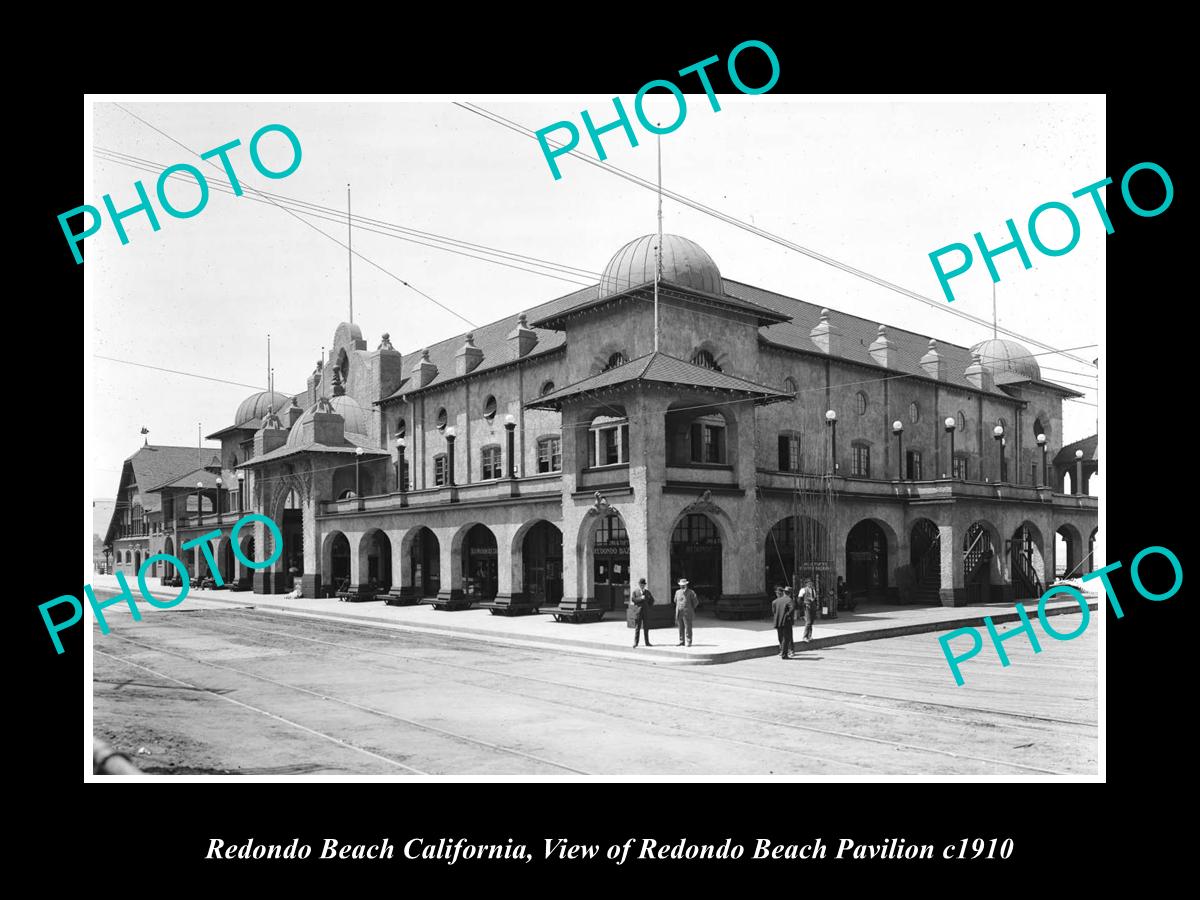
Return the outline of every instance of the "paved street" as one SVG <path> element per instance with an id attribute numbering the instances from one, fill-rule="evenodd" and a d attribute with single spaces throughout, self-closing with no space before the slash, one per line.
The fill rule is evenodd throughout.
<path id="1" fill-rule="evenodd" d="M 109 607 L 110 635 L 94 632 L 94 733 L 131 757 L 146 772 L 163 774 L 610 775 L 709 775 L 713 776 L 923 774 L 1095 774 L 1097 766 L 1097 625 L 1071 642 L 1043 641 L 1043 653 L 1035 655 L 1023 637 L 1005 643 L 1013 665 L 1002 669 L 990 647 L 963 666 L 966 686 L 956 687 L 933 633 L 815 649 L 790 660 L 762 658 L 702 667 L 679 667 L 545 649 L 495 645 L 477 640 L 191 601 L 177 609 L 148 612 L 140 623 Z"/>

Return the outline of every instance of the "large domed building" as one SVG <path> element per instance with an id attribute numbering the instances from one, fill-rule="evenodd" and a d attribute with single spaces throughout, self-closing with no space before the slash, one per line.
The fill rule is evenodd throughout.
<path id="1" fill-rule="evenodd" d="M 387 333 L 371 351 L 357 323 L 341 323 L 332 340 L 312 335 L 312 346 L 331 346 L 295 397 L 259 392 L 238 405 L 233 424 L 209 437 L 222 443 L 213 478 L 238 480 L 237 507 L 271 517 L 284 534 L 279 559 L 257 572 L 233 561 L 224 536 L 215 557 L 228 581 L 265 593 L 301 588 L 305 597 L 338 593 L 350 599 L 385 597 L 394 603 L 426 602 L 447 610 L 480 604 L 498 612 L 554 611 L 560 619 L 582 621 L 618 613 L 639 576 L 663 602 L 683 576 L 720 616 L 759 615 L 775 585 L 811 577 L 826 596 L 840 575 L 858 598 L 953 605 L 1034 597 L 1059 574 L 1088 565 L 1096 529 L 1096 498 L 1086 496 L 1086 480 L 1099 464 L 1090 450 L 1079 477 L 1048 461 L 1070 442 L 1062 432 L 1062 403 L 1080 394 L 1044 378 L 1036 357 L 1017 341 L 992 339 L 968 347 L 731 279 L 699 243 L 678 235 L 636 237 L 611 254 L 599 282 L 423 347 L 394 348 Z M 164 492 L 164 523 L 174 547 L 213 528 L 185 512 Z M 254 546 L 273 544 L 263 523 L 254 524 Z M 187 565 L 200 573 L 207 563 L 192 554 Z"/>

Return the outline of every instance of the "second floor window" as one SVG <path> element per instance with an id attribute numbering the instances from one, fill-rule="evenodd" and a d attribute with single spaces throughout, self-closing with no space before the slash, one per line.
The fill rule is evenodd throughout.
<path id="1" fill-rule="evenodd" d="M 691 461 L 697 463 L 720 464 L 725 463 L 725 431 L 723 420 L 718 419 L 712 422 L 702 420 L 691 424 Z"/>
<path id="2" fill-rule="evenodd" d="M 722 371 L 714 356 L 709 350 L 703 349 L 696 351 L 692 358 L 692 363 L 697 366 L 719 372 Z"/>
<path id="3" fill-rule="evenodd" d="M 482 448 L 482 478 L 485 480 L 502 478 L 501 451 L 500 446 L 491 446 Z"/>
<path id="4" fill-rule="evenodd" d="M 853 467 L 852 472 L 853 476 L 868 478 L 870 477 L 870 447 L 866 445 L 856 445 L 853 446 Z"/>
<path id="5" fill-rule="evenodd" d="M 910 450 L 906 452 L 906 468 L 908 480 L 921 480 L 922 476 L 921 465 L 921 455 L 919 451 Z"/>
<path id="6" fill-rule="evenodd" d="M 788 472 L 800 472 L 800 436 L 792 432 L 778 435 L 778 470 Z"/>
<path id="7" fill-rule="evenodd" d="M 952 474 L 955 479 L 967 480 L 967 458 L 963 456 L 955 456 L 952 465 Z"/>
<path id="8" fill-rule="evenodd" d="M 623 365 L 627 362 L 626 358 L 623 352 L 617 351 L 610 355 L 602 371 L 606 371 Z"/>
<path id="9" fill-rule="evenodd" d="M 628 422 L 621 420 L 602 417 L 595 420 L 589 431 L 589 453 L 588 466 L 593 467 L 620 464 L 628 462 Z"/>
<path id="10" fill-rule="evenodd" d="M 560 472 L 562 467 L 561 444 L 561 438 L 557 437 L 539 439 L 537 446 L 537 471 L 541 473 Z"/>
<path id="11" fill-rule="evenodd" d="M 446 454 L 440 454 L 434 457 L 434 481 L 436 486 L 446 485 L 448 481 L 448 463 Z"/>

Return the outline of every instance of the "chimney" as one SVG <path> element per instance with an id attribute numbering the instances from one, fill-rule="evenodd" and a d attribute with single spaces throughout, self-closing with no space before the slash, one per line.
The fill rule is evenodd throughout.
<path id="1" fill-rule="evenodd" d="M 829 309 L 821 309 L 819 324 L 813 328 L 810 335 L 815 345 L 823 352 L 829 355 L 836 356 L 842 356 L 842 334 L 840 329 L 829 323 Z"/>
<path id="2" fill-rule="evenodd" d="M 465 342 L 456 355 L 455 360 L 456 373 L 461 376 L 473 371 L 483 360 L 483 351 L 473 345 L 473 333 L 467 333 Z"/>
<path id="3" fill-rule="evenodd" d="M 899 355 L 897 350 L 887 337 L 886 326 L 881 324 L 878 329 L 877 339 L 869 346 L 869 352 L 877 364 L 889 368 L 898 368 Z"/>
<path id="4" fill-rule="evenodd" d="M 937 343 L 936 339 L 930 339 L 927 353 L 920 359 L 920 365 L 928 376 L 940 380 L 945 380 L 947 375 L 946 362 L 937 350 Z"/>
<path id="5" fill-rule="evenodd" d="M 297 421 L 303 414 L 303 410 L 299 407 L 296 397 L 292 397 L 291 405 L 286 412 L 287 419 L 283 423 L 286 428 L 290 428 L 294 426 Z"/>
<path id="6" fill-rule="evenodd" d="M 429 352 L 427 348 L 421 351 L 421 355 L 419 360 L 413 367 L 411 371 L 413 379 L 416 383 L 418 387 L 423 387 L 429 384 L 438 373 L 437 366 L 432 363 L 429 358 Z"/>
<path id="7" fill-rule="evenodd" d="M 522 313 L 518 317 L 516 328 L 506 336 L 514 351 L 516 358 L 524 357 L 532 350 L 537 343 L 538 339 L 536 334 L 532 329 L 528 328 L 526 315 Z"/>
<path id="8" fill-rule="evenodd" d="M 980 353 L 977 349 L 972 351 L 972 362 L 964 372 L 966 379 L 981 390 L 994 390 L 994 381 L 992 372 L 984 367 L 981 361 Z"/>

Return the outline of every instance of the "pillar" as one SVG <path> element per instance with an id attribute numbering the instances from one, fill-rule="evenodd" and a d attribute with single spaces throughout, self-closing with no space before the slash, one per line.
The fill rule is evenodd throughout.
<path id="1" fill-rule="evenodd" d="M 438 609 L 467 609 L 470 605 L 470 598 L 465 595 L 462 568 L 462 560 L 463 546 L 468 528 L 451 527 L 433 529 L 439 541 L 440 567 L 440 589 L 434 604 Z M 460 530 L 462 534 L 455 540 Z"/>
<path id="2" fill-rule="evenodd" d="M 417 529 L 412 528 L 388 533 L 391 544 L 391 561 L 393 582 L 386 601 L 389 605 L 412 605 L 420 600 L 421 589 L 414 584 L 411 540 Z"/>
<path id="3" fill-rule="evenodd" d="M 939 597 L 944 607 L 964 606 L 967 602 L 961 550 L 958 545 L 957 531 L 950 525 L 939 525 L 940 555 L 939 567 L 940 571 Z"/>

